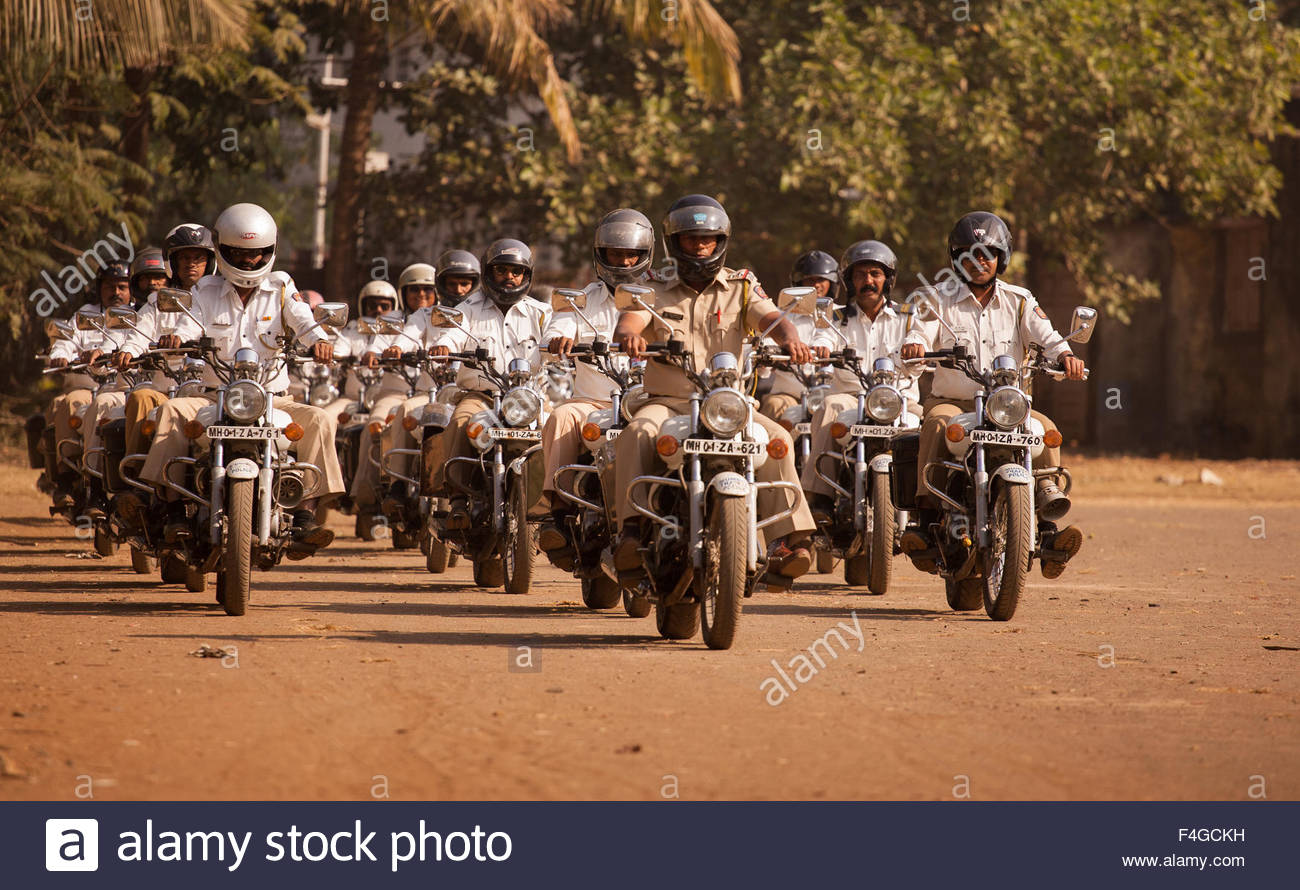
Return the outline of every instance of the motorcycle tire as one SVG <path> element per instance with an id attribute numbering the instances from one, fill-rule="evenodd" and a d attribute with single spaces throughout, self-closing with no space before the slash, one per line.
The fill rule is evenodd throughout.
<path id="1" fill-rule="evenodd" d="M 839 560 L 835 557 L 833 553 L 819 550 L 817 554 L 816 565 L 816 573 L 821 574 L 829 574 L 833 573 Z"/>
<path id="2" fill-rule="evenodd" d="M 419 544 L 419 540 L 418 533 L 413 533 L 396 526 L 391 527 L 393 550 L 410 550 L 418 548 Z"/>
<path id="3" fill-rule="evenodd" d="M 528 522 L 527 486 L 523 478 L 518 478 L 509 485 L 507 492 L 506 523 L 502 558 L 505 592 L 512 594 L 527 594 L 530 588 L 536 549 L 534 529 Z"/>
<path id="4" fill-rule="evenodd" d="M 868 581 L 869 592 L 873 595 L 882 595 L 887 592 L 891 577 L 896 529 L 896 513 L 888 473 L 873 473 L 871 481 L 871 508 L 873 512 L 873 526 L 870 541 L 870 561 Z"/>
<path id="5" fill-rule="evenodd" d="M 501 557 L 493 556 L 473 561 L 473 581 L 478 588 L 493 589 L 501 587 L 504 582 L 504 574 Z"/>
<path id="6" fill-rule="evenodd" d="M 433 574 L 440 574 L 446 571 L 450 562 L 450 548 L 441 540 L 432 536 L 428 536 L 428 548 L 426 556 L 426 570 Z"/>
<path id="7" fill-rule="evenodd" d="M 587 607 L 594 610 L 604 610 L 618 606 L 622 598 L 622 592 L 619 583 L 603 574 L 592 578 L 582 579 L 581 584 L 582 600 Z"/>
<path id="8" fill-rule="evenodd" d="M 460 554 L 454 551 L 449 553 L 448 562 L 448 568 L 453 568 L 458 566 Z"/>
<path id="9" fill-rule="evenodd" d="M 686 640 L 694 637 L 699 628 L 700 612 L 699 602 L 681 602 L 668 607 L 655 603 L 655 616 L 658 633 L 665 639 L 676 640 Z"/>
<path id="10" fill-rule="evenodd" d="M 965 612 L 979 610 L 983 604 L 983 578 L 967 578 L 960 581 L 945 579 L 945 592 L 948 604 L 954 611 Z"/>
<path id="11" fill-rule="evenodd" d="M 132 568 L 135 573 L 144 575 L 152 573 L 155 569 L 156 564 L 152 556 L 148 553 L 133 547 L 130 550 Z"/>
<path id="12" fill-rule="evenodd" d="M 251 577 L 252 529 L 255 479 L 233 479 L 227 478 L 227 539 L 222 557 L 223 569 L 218 579 L 223 588 L 222 606 L 228 615 L 241 616 L 245 614 L 250 593 Z"/>
<path id="13" fill-rule="evenodd" d="M 711 650 L 729 649 L 733 644 L 738 627 L 748 574 L 749 515 L 747 500 L 735 497 L 717 497 L 714 502 L 709 524 L 704 580 L 701 584 L 700 622 L 705 643 Z"/>
<path id="14" fill-rule="evenodd" d="M 185 579 L 185 585 L 188 592 L 201 593 L 205 591 L 206 587 L 206 575 L 197 567 L 187 567 Z"/>
<path id="15" fill-rule="evenodd" d="M 646 597 L 638 595 L 633 590 L 623 589 L 622 594 L 623 605 L 627 616 L 634 618 L 643 618 L 650 614 L 652 606 L 650 600 Z"/>
<path id="16" fill-rule="evenodd" d="M 93 538 L 94 548 L 97 554 L 103 557 L 112 557 L 116 552 L 117 546 L 117 542 L 113 540 L 106 525 L 102 522 L 96 522 L 94 526 Z"/>
<path id="17" fill-rule="evenodd" d="M 1004 484 L 998 488 L 990 514 L 991 538 L 992 542 L 984 572 L 983 602 L 987 616 L 996 621 L 1007 621 L 1013 617 L 1028 577 L 1033 544 L 1034 519 L 1028 485 Z"/>
<path id="18" fill-rule="evenodd" d="M 160 576 L 163 583 L 170 584 L 185 583 L 188 566 L 185 561 L 174 554 L 169 552 L 160 559 Z"/>

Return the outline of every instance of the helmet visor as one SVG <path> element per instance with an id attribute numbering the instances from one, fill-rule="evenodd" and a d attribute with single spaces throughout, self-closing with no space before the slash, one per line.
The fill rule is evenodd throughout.
<path id="1" fill-rule="evenodd" d="M 671 211 L 666 218 L 664 224 L 664 232 L 668 237 L 684 233 L 727 236 L 730 231 L 730 222 L 725 212 L 718 208 L 706 206 L 690 206 Z"/>

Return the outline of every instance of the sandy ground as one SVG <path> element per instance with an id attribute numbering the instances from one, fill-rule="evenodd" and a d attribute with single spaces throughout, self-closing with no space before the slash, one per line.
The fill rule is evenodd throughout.
<path id="1" fill-rule="evenodd" d="M 1163 799 L 1300 799 L 1300 580 L 1300 464 L 1134 461 L 1079 459 L 1075 519 L 1088 535 L 1084 550 L 1060 581 L 1035 580 L 1011 624 L 947 610 L 939 581 L 897 560 L 894 586 L 885 598 L 850 595 L 837 576 L 807 575 L 790 595 L 761 594 L 747 604 L 737 646 L 727 653 L 658 639 L 652 620 L 585 610 L 574 582 L 547 566 L 526 598 L 474 589 L 467 565 L 431 577 L 419 556 L 363 544 L 347 535 L 351 520 L 335 519 L 339 541 L 317 558 L 255 575 L 254 604 L 243 618 L 226 617 L 210 598 L 131 573 L 126 553 L 101 561 L 63 522 L 50 519 L 31 472 L 11 460 L 0 469 L 0 798 L 13 799 L 417 799 Z M 815 672 L 797 676 L 791 662 L 822 637 L 836 649 Z M 774 706 L 779 665 L 795 688 Z M 227 658 L 193 657 L 203 644 L 229 650 Z M 1203 466 L 1213 469 L 1224 486 L 1194 482 Z M 1184 475 L 1183 486 L 1156 481 L 1159 475 Z"/>

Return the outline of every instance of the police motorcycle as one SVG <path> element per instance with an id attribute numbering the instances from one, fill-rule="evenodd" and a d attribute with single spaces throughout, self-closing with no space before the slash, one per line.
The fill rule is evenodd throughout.
<path id="1" fill-rule="evenodd" d="M 968 340 L 948 326 L 926 298 L 915 302 L 913 310 L 926 319 L 937 318 L 954 340 L 953 348 L 924 353 L 943 367 L 957 370 L 978 384 L 974 411 L 955 416 L 944 434 L 950 457 L 919 469 L 925 489 L 941 503 L 941 518 L 928 529 L 937 548 L 922 553 L 931 554 L 944 581 L 948 603 L 956 611 L 974 611 L 982 605 L 991 619 L 1005 622 L 1013 617 L 1034 559 L 1046 555 L 1041 533 L 1054 530 L 1036 524 L 1035 479 L 1052 478 L 1067 495 L 1072 478 L 1064 466 L 1034 469 L 1031 462 L 1046 446 L 1060 445 L 1060 432 L 1045 434 L 1042 424 L 1031 415 L 1030 379 L 1036 371 L 1056 380 L 1064 379 L 1064 372 L 1044 360 L 1042 345 L 1033 343 L 1022 366 L 1009 355 L 996 356 L 989 371 L 981 371 L 967 345 Z M 1097 310 L 1082 305 L 1075 308 L 1066 340 L 1084 344 L 1091 338 L 1097 318 Z M 913 506 L 915 486 L 900 485 L 895 493 L 899 503 Z M 914 455 L 910 467 L 899 473 L 900 483 L 918 470 Z"/>
<path id="2" fill-rule="evenodd" d="M 611 547 L 614 524 L 608 506 L 609 500 L 602 484 L 602 473 L 607 473 L 614 459 L 614 443 L 635 412 L 645 400 L 643 388 L 638 383 L 639 373 L 624 362 L 616 362 L 611 345 L 585 314 L 587 293 L 578 289 L 557 288 L 552 293 L 552 307 L 555 312 L 575 312 L 597 338 L 591 344 L 575 344 L 568 351 L 573 360 L 586 363 L 613 382 L 617 388 L 611 393 L 611 407 L 590 411 L 584 420 L 580 432 L 586 452 L 577 462 L 557 468 L 553 482 L 555 493 L 578 510 L 566 515 L 569 539 L 575 544 L 572 571 L 580 581 L 584 605 L 596 610 L 612 608 L 623 601 L 629 612 L 640 610 L 639 618 L 649 613 L 649 603 L 643 599 L 633 606 L 619 583 L 613 567 Z"/>
<path id="3" fill-rule="evenodd" d="M 907 513 L 896 508 L 893 466 L 893 444 L 901 438 L 918 439 L 919 418 L 908 410 L 908 401 L 899 383 L 903 375 L 889 357 L 876 358 L 870 371 L 863 370 L 860 356 L 832 321 L 833 299 L 818 300 L 818 327 L 831 330 L 843 343 L 843 351 L 832 354 L 827 364 L 854 374 L 860 383 L 856 407 L 839 412 L 830 429 L 834 450 L 813 457 L 815 474 L 831 487 L 835 503 L 830 522 L 820 528 L 818 550 L 844 559 L 844 581 L 851 586 L 866 586 L 873 595 L 886 594 L 890 581 L 893 557 L 900 552 L 899 537 L 907 522 Z"/>
<path id="4" fill-rule="evenodd" d="M 83 529 L 91 494 L 84 466 L 82 427 L 88 420 L 88 405 L 78 408 L 69 420 L 74 436 L 57 441 L 53 418 L 45 419 L 39 446 L 49 494 L 54 491 L 54 483 L 61 478 L 69 480 L 72 503 L 68 505 L 52 505 L 49 510 L 51 516 L 63 515 L 70 524 Z M 73 321 L 51 319 L 46 322 L 44 330 L 52 346 L 58 340 L 73 340 L 77 330 L 103 330 L 103 312 L 98 306 L 86 305 L 77 310 Z M 58 368 L 47 368 L 42 371 L 43 376 L 77 373 L 88 375 L 94 383 L 97 391 L 112 379 L 114 371 L 107 363 L 105 356 L 94 363 L 81 362 Z M 102 556 L 112 555 L 115 550 L 110 541 L 96 534 L 95 549 Z"/>
<path id="5" fill-rule="evenodd" d="M 492 389 L 493 408 L 474 413 L 465 431 L 477 455 L 451 457 L 445 461 L 444 476 L 453 501 L 462 497 L 468 502 L 468 521 L 449 522 L 457 510 L 441 508 L 434 502 L 443 496 L 433 486 L 435 467 L 423 459 L 420 486 L 421 501 L 428 507 L 427 524 L 432 554 L 434 540 L 446 544 L 452 553 L 463 553 L 472 561 L 474 584 L 486 588 L 504 587 L 507 593 L 527 594 L 533 575 L 538 520 L 528 518 L 528 511 L 541 497 L 544 469 L 541 441 L 545 399 L 536 374 L 527 359 L 512 359 L 504 372 L 496 368 L 487 348 L 479 344 L 473 352 L 452 353 L 437 360 L 460 362 L 479 371 Z M 440 327 L 456 327 L 479 343 L 460 323 L 463 314 L 453 307 L 432 307 L 429 324 Z M 452 404 L 436 400 L 425 412 L 431 426 L 441 428 L 450 420 Z M 422 450 L 431 444 L 433 436 L 425 434 Z"/>
<path id="6" fill-rule="evenodd" d="M 369 541 L 376 540 L 372 529 L 356 511 L 356 506 L 350 493 L 361 461 L 366 460 L 378 461 L 377 446 L 365 422 L 376 400 L 385 371 L 382 367 L 371 368 L 360 364 L 358 355 L 336 359 L 344 374 L 350 371 L 359 383 L 358 398 L 349 402 L 337 417 L 335 446 L 346 491 L 335 504 L 344 515 L 357 515 L 356 536 Z M 357 332 L 368 337 L 378 332 L 378 319 L 362 316 L 357 323 Z"/>
<path id="7" fill-rule="evenodd" d="M 785 457 L 784 440 L 770 441 L 765 428 L 754 421 L 755 403 L 745 392 L 759 364 L 786 362 L 789 357 L 751 350 L 743 368 L 734 354 L 719 351 L 708 358 L 706 370 L 698 371 L 682 340 L 670 339 L 667 343 L 649 345 L 646 352 L 681 367 L 693 385 L 688 414 L 669 417 L 662 425 L 654 447 L 663 470 L 632 479 L 628 496 L 632 509 L 649 521 L 643 531 L 641 554 L 645 571 L 637 595 L 653 602 L 658 633 L 667 639 L 691 639 L 699 628 L 709 649 L 730 649 L 738 629 L 743 599 L 752 595 L 759 584 L 788 589 L 791 580 L 766 571 L 766 554 L 759 537 L 760 530 L 793 514 L 800 496 L 798 484 L 784 481 L 757 482 L 754 471 L 768 459 Z M 667 330 L 673 327 L 650 306 L 651 287 L 621 283 L 614 293 L 619 310 L 639 309 L 648 312 Z M 757 494 L 764 489 L 788 489 L 790 507 L 760 519 L 757 509 Z M 781 299 L 801 300 L 811 288 L 789 288 L 781 292 Z M 756 338 L 759 344 L 771 327 Z"/>
<path id="8" fill-rule="evenodd" d="M 293 542 L 291 511 L 306 499 L 306 493 L 323 477 L 323 468 L 295 459 L 289 449 L 305 432 L 286 412 L 275 408 L 266 384 L 277 375 L 293 349 L 289 335 L 276 337 L 279 352 L 264 362 L 253 349 L 237 349 L 232 362 L 219 358 L 210 338 L 202 338 L 194 351 L 206 361 L 221 382 L 216 391 L 216 404 L 204 407 L 182 430 L 191 443 L 189 455 L 172 458 L 163 469 L 165 484 L 188 500 L 187 513 L 193 523 L 183 551 L 188 564 L 202 574 L 216 573 L 218 600 L 228 615 L 244 615 L 250 596 L 252 567 L 264 570 L 274 567 L 290 552 L 307 546 Z M 191 316 L 192 294 L 182 289 L 162 288 L 157 297 L 160 311 L 179 311 Z M 340 303 L 322 303 L 312 310 L 317 325 L 339 328 L 347 322 L 347 305 Z M 185 470 L 183 483 L 173 481 L 173 464 Z"/>

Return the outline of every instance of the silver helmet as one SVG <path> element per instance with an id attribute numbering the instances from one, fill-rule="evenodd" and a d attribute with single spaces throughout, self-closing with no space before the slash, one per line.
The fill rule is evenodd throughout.
<path id="1" fill-rule="evenodd" d="M 250 288 L 258 286 L 270 273 L 274 267 L 277 230 L 276 222 L 264 208 L 250 203 L 240 203 L 229 207 L 220 214 L 213 227 L 217 244 L 217 268 L 223 277 L 237 287 Z M 233 250 L 262 250 L 260 261 L 250 269 L 235 261 Z"/>
<path id="2" fill-rule="evenodd" d="M 602 218 L 596 229 L 593 248 L 593 259 L 599 277 L 612 291 L 619 284 L 635 282 L 641 279 L 651 264 L 654 238 L 654 229 L 648 218 L 637 210 L 624 208 L 610 212 Z M 628 267 L 609 263 L 605 253 L 608 248 L 637 251 L 641 254 L 635 265 Z"/>

